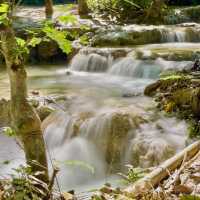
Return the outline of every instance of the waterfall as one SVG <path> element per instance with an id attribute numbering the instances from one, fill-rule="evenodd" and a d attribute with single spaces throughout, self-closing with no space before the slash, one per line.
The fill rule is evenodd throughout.
<path id="1" fill-rule="evenodd" d="M 157 58 L 155 61 L 155 64 L 161 66 L 162 69 L 165 70 L 175 70 L 180 71 L 186 69 L 186 70 L 191 68 L 193 64 L 193 62 L 191 61 L 184 61 L 180 62 L 174 61 L 167 61 L 161 58 Z"/>
<path id="2" fill-rule="evenodd" d="M 88 181 L 93 181 L 97 180 L 102 179 L 106 176 L 106 164 L 103 156 L 101 151 L 99 151 L 93 143 L 86 139 L 81 137 L 77 137 L 67 141 L 66 141 L 59 147 L 51 150 L 53 156 L 55 156 L 55 161 L 60 168 L 60 172 L 58 175 L 58 180 L 60 185 L 61 185 L 63 190 L 77 189 L 79 186 L 87 184 Z"/>
<path id="3" fill-rule="evenodd" d="M 60 111 L 55 113 L 45 120 L 42 125 L 42 128 L 45 129 L 44 132 L 45 140 L 49 148 L 53 148 L 58 147 L 64 143 L 65 141 L 66 140 L 72 137 L 73 133 L 73 118 L 66 113 L 62 111 Z M 53 129 L 53 133 L 52 135 L 52 131 Z M 56 137 L 53 136 L 56 135 Z"/>
<path id="4" fill-rule="evenodd" d="M 157 165 L 170 157 L 176 152 L 184 148 L 186 138 L 187 128 L 186 122 L 180 121 L 176 120 L 178 119 L 172 118 L 167 119 L 162 117 L 158 121 L 151 123 L 146 124 L 142 124 L 139 129 L 138 128 L 134 134 L 134 137 L 129 141 L 129 145 L 127 145 L 126 153 L 125 158 L 125 163 L 129 164 L 131 163 L 136 166 L 148 167 L 153 166 L 157 166 Z"/>
<path id="5" fill-rule="evenodd" d="M 125 164 L 133 164 L 134 166 L 149 167 L 159 164 L 184 147 L 186 137 L 187 127 L 186 123 L 173 118 L 166 118 L 161 116 L 151 122 L 146 122 L 139 116 L 131 111 L 130 112 L 119 109 L 112 111 L 112 110 L 96 114 L 95 116 L 90 116 L 79 123 L 78 131 L 76 134 L 69 137 L 71 129 L 66 130 L 66 127 L 74 127 L 76 120 L 70 121 L 68 117 L 62 113 L 61 113 L 60 117 L 58 113 L 51 114 L 55 116 L 53 121 L 50 120 L 48 125 L 45 130 L 45 140 L 50 150 L 51 155 L 60 168 L 59 181 L 64 188 L 71 189 L 98 179 L 101 178 L 105 178 L 107 173 L 122 169 Z"/>
<path id="6" fill-rule="evenodd" d="M 186 40 L 186 32 L 184 31 L 176 31 L 175 33 L 176 37 L 176 41 L 179 42 L 185 42 Z"/>
<path id="7" fill-rule="evenodd" d="M 145 61 L 135 60 L 134 58 L 130 57 L 126 57 L 124 58 L 123 58 L 117 62 L 110 68 L 109 73 L 115 75 L 123 76 L 127 76 L 141 78 L 146 78 L 148 79 L 157 78 L 162 70 L 160 66 L 154 64 L 150 62 L 152 61 Z"/>
<path id="8" fill-rule="evenodd" d="M 88 54 L 88 55 L 79 53 L 81 54 L 77 54 L 72 60 L 70 67 L 70 69 L 77 71 L 95 72 L 102 72 L 107 70 L 110 61 L 111 60 L 107 58 L 98 54 L 94 53 Z"/>
<path id="9" fill-rule="evenodd" d="M 186 42 L 186 33 L 185 29 L 183 30 L 179 30 L 165 29 L 161 29 L 161 36 L 162 34 L 161 42 Z"/>

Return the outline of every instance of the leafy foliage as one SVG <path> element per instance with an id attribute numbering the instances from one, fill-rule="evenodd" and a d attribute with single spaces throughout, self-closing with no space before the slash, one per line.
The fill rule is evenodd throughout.
<path id="1" fill-rule="evenodd" d="M 133 183 L 134 183 L 145 176 L 144 169 L 140 168 L 135 168 L 131 165 L 127 165 L 128 170 L 127 174 L 125 174 L 119 173 L 119 175 L 123 177 L 125 181 L 126 184 Z"/>
<path id="2" fill-rule="evenodd" d="M 77 19 L 74 15 L 68 14 L 70 15 L 61 16 L 58 18 L 60 22 L 66 23 L 70 23 L 75 24 L 77 23 Z"/>
<path id="3" fill-rule="evenodd" d="M 16 136 L 16 134 L 14 130 L 13 129 L 9 127 L 6 127 L 3 129 L 3 133 L 7 136 L 11 137 Z"/>
<path id="4" fill-rule="evenodd" d="M 19 47 L 15 50 L 18 52 L 15 52 L 19 55 L 28 54 L 29 52 L 28 47 L 27 49 L 27 44 L 25 40 L 21 38 L 17 37 L 16 36 L 17 47 Z"/>
<path id="5" fill-rule="evenodd" d="M 67 54 L 70 53 L 72 48 L 71 41 L 70 41 L 67 39 L 66 38 L 68 33 L 65 31 L 61 31 L 54 28 L 54 27 L 47 23 L 44 27 L 43 30 L 43 31 L 46 35 L 49 38 L 56 42 L 61 50 L 65 53 Z"/>
<path id="6" fill-rule="evenodd" d="M 4 3 L 3 3 L 1 4 L 0 5 L 0 25 L 3 24 L 4 25 L 8 25 L 9 23 L 8 15 L 9 9 L 9 5 Z"/>
<path id="7" fill-rule="evenodd" d="M 103 11 L 104 16 L 107 16 L 112 19 L 116 21 L 125 21 L 134 20 L 134 22 L 139 23 L 140 21 L 140 19 L 142 23 L 144 19 L 148 12 L 148 9 L 151 8 L 152 5 L 154 1 L 152 0 L 88 0 L 88 4 L 90 9 L 97 12 L 98 13 L 102 14 Z M 161 13 L 164 13 L 163 6 L 160 10 Z"/>
<path id="8" fill-rule="evenodd" d="M 20 166 L 20 168 L 16 169 L 14 169 L 15 173 L 11 175 L 11 179 L 5 180 L 7 179 L 5 179 L 1 181 L 1 185 L 3 193 L 2 196 L 2 200 L 41 200 L 49 193 L 47 184 L 36 178 L 38 176 L 43 173 L 41 172 L 32 173 L 31 167 L 27 166 Z"/>
<path id="9" fill-rule="evenodd" d="M 191 120 L 189 124 L 189 129 L 188 127 L 189 133 L 189 138 L 199 138 L 200 136 L 200 122 L 196 120 Z"/>
<path id="10" fill-rule="evenodd" d="M 35 37 L 31 38 L 32 39 L 28 42 L 28 46 L 33 47 L 34 47 L 41 43 L 42 42 L 42 38 L 38 37 Z"/>

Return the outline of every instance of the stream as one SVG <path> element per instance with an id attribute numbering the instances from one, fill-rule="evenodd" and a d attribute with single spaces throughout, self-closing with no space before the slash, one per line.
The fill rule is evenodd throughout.
<path id="1" fill-rule="evenodd" d="M 101 30 L 92 44 L 102 46 L 98 48 L 92 47 L 82 48 L 73 58 L 69 64 L 49 65 L 39 65 L 27 66 L 29 92 L 38 91 L 41 96 L 62 96 L 66 98 L 56 106 L 56 111 L 44 120 L 42 124 L 47 151 L 50 173 L 52 172 L 52 163 L 60 168 L 57 186 L 66 191 L 73 190 L 77 192 L 88 191 L 101 187 L 104 183 L 108 182 L 115 186 L 121 186 L 121 179 L 118 175 L 119 172 L 126 172 L 126 165 L 130 164 L 136 167 L 150 168 L 158 165 L 185 147 L 186 143 L 188 126 L 185 121 L 167 115 L 155 109 L 156 104 L 152 98 L 144 96 L 143 92 L 145 87 L 158 79 L 161 73 L 170 70 L 179 70 L 191 68 L 193 62 L 200 54 L 200 28 L 198 24 L 181 24 L 177 26 L 142 26 L 134 25 Z M 0 177 L 5 177 L 13 172 L 13 168 L 25 163 L 24 153 L 14 138 L 8 137 L 0 133 Z M 5 69 L 0 68 L 0 97 L 9 98 L 9 83 Z"/>
<path id="2" fill-rule="evenodd" d="M 126 57 L 115 60 L 93 53 L 86 55 L 80 53 L 76 55 L 69 66 L 64 65 L 60 66 L 31 66 L 27 67 L 30 91 L 34 90 L 39 91 L 43 95 L 64 95 L 68 99 L 57 108 L 58 111 L 53 114 L 43 122 L 45 142 L 48 148 L 49 166 L 51 166 L 50 160 L 61 168 L 58 177 L 59 186 L 63 190 L 69 190 L 84 191 L 94 189 L 99 187 L 106 182 L 110 182 L 114 185 L 119 185 L 121 178 L 117 176 L 117 173 L 124 170 L 126 164 L 133 164 L 134 166 L 147 167 L 155 166 L 162 162 L 178 151 L 184 148 L 187 132 L 187 124 L 175 118 L 168 118 L 162 113 L 155 112 L 153 108 L 154 104 L 152 99 L 143 95 L 144 88 L 158 78 L 160 73 L 166 69 L 166 61 L 163 60 L 149 61 L 136 60 L 131 57 Z M 2 162 L 1 166 L 0 175 L 3 176 L 12 172 L 12 168 L 24 163 L 24 156 L 22 151 L 13 139 L 0 134 L 0 157 Z M 8 97 L 9 91 L 8 80 L 5 71 L 2 70 L 0 76 L 0 96 Z M 170 63 L 172 67 L 180 68 L 188 64 L 187 61 Z M 74 127 L 78 127 L 76 131 Z M 5 163 L 8 159 L 9 163 Z"/>

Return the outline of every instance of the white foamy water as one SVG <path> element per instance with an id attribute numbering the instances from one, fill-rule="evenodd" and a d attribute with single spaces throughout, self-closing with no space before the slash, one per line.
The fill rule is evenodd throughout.
<path id="1" fill-rule="evenodd" d="M 108 61 L 106 57 L 93 53 L 93 54 L 86 55 L 78 54 L 73 58 L 70 69 L 77 71 L 83 71 L 96 72 L 106 71 L 108 67 Z"/>
<path id="2" fill-rule="evenodd" d="M 168 43 L 177 42 L 182 42 L 180 43 L 186 42 L 186 32 L 185 28 L 184 30 L 178 30 L 174 29 L 176 30 L 168 29 L 165 29 L 161 30 L 161 36 L 162 34 L 161 42 L 170 42 Z"/>

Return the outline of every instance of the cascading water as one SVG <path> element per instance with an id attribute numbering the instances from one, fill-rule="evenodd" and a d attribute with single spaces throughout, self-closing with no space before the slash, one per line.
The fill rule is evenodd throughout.
<path id="1" fill-rule="evenodd" d="M 164 29 L 162 30 L 161 28 L 161 36 L 162 34 L 161 42 L 186 42 L 186 34 L 185 29 L 183 30 L 178 30 Z"/>
<path id="2" fill-rule="evenodd" d="M 71 68 L 72 70 L 81 71 L 99 72 L 106 71 L 108 67 L 108 59 L 105 57 L 94 53 L 92 54 L 87 55 L 81 54 L 77 54 L 73 60 L 72 59 Z"/>
<path id="3" fill-rule="evenodd" d="M 71 72 L 67 77 L 65 67 L 60 70 L 48 69 L 48 74 L 43 68 L 39 68 L 37 73 L 33 73 L 29 80 L 31 89 L 40 89 L 46 94 L 54 95 L 61 94 L 69 97 L 62 105 L 63 110 L 54 113 L 47 118 L 43 123 L 44 136 L 48 149 L 48 155 L 61 169 L 57 179 L 61 188 L 66 190 L 82 188 L 88 184 L 90 189 L 101 179 L 106 182 L 112 174 L 123 170 L 125 164 L 132 164 L 135 166 L 148 167 L 157 165 L 184 147 L 185 143 L 187 128 L 185 122 L 172 118 L 168 119 L 161 114 L 156 116 L 154 112 L 150 109 L 152 105 L 152 99 L 143 96 L 144 87 L 159 77 L 159 74 L 163 71 L 170 68 L 175 68 L 180 69 L 185 66 L 186 62 L 182 62 L 166 61 L 160 58 L 153 60 L 137 60 L 130 54 L 124 57 L 116 58 L 112 55 L 106 55 L 95 52 L 79 52 L 73 59 L 69 68 Z M 2 166 L 2 173 L 10 172 L 10 168 L 24 162 L 23 152 L 18 149 L 14 157 L 22 158 L 19 163 L 16 159 L 12 160 L 14 155 L 9 155 L 4 159 L 11 160 L 10 166 Z M 5 154 L 4 143 L 11 143 L 8 140 L 1 139 L 0 154 Z M 7 87 L 7 85 L 1 82 L 0 87 Z M 2 139 L 6 136 L 0 136 Z M 13 152 L 18 148 L 16 147 Z"/>
<path id="4" fill-rule="evenodd" d="M 135 60 L 134 58 L 130 57 L 125 57 L 127 58 L 123 58 L 118 62 L 117 62 L 110 68 L 109 73 L 115 75 L 123 76 L 127 76 L 141 78 L 151 79 L 158 78 L 158 77 L 162 70 L 161 66 L 154 64 L 156 63 L 145 61 Z"/>

